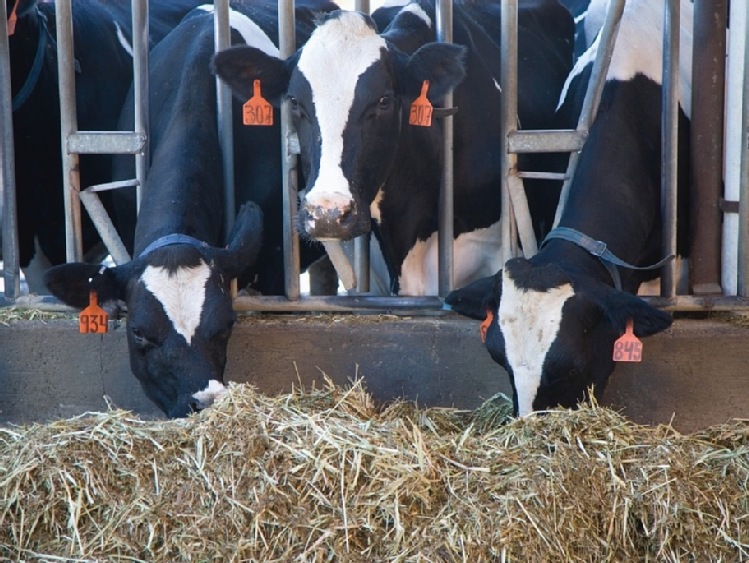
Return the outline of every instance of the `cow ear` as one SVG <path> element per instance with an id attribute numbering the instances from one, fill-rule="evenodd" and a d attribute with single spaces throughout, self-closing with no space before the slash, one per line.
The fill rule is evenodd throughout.
<path id="1" fill-rule="evenodd" d="M 211 71 L 222 79 L 231 89 L 236 97 L 243 102 L 250 98 L 253 94 L 253 85 L 255 80 L 260 80 L 262 95 L 275 105 L 279 105 L 282 97 L 287 92 L 290 76 L 289 66 L 283 61 L 266 53 L 259 49 L 247 46 L 236 46 L 215 54 L 211 62 Z"/>
<path id="2" fill-rule="evenodd" d="M 236 278 L 246 269 L 252 265 L 257 257 L 262 244 L 263 222 L 263 215 L 261 210 L 253 201 L 243 204 L 237 216 L 227 249 L 218 250 L 213 257 L 222 271 L 231 278 Z"/>
<path id="3" fill-rule="evenodd" d="M 433 101 L 439 100 L 451 90 L 461 83 L 466 74 L 464 58 L 466 51 L 465 47 L 453 44 L 441 43 L 429 43 L 417 50 L 408 60 L 406 67 L 406 73 L 405 96 L 414 97 L 419 95 L 422 85 L 425 80 L 429 81 L 428 97 Z"/>
<path id="4" fill-rule="evenodd" d="M 494 309 L 499 302 L 501 291 L 501 271 L 494 276 L 485 277 L 475 281 L 462 288 L 450 292 L 445 299 L 446 308 L 465 316 L 478 320 L 484 320 L 489 309 Z M 499 278 L 499 284 L 495 283 Z"/>
<path id="5" fill-rule="evenodd" d="M 604 312 L 611 323 L 619 333 L 624 333 L 628 319 L 633 319 L 635 336 L 646 337 L 660 332 L 670 327 L 672 323 L 672 317 L 670 313 L 656 309 L 640 298 L 634 295 L 621 291 L 612 288 L 607 294 L 603 301 Z"/>
<path id="6" fill-rule="evenodd" d="M 89 292 L 94 289 L 97 293 L 99 303 L 103 303 L 125 299 L 126 282 L 123 281 L 123 276 L 119 275 L 126 267 L 120 266 L 113 268 L 103 268 L 99 265 L 80 263 L 68 263 L 55 266 L 45 272 L 43 280 L 48 290 L 56 297 L 70 306 L 82 309 L 89 305 Z"/>

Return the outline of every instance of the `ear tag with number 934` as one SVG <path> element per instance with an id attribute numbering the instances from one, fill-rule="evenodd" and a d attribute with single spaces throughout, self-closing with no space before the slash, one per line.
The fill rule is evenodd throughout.
<path id="1" fill-rule="evenodd" d="M 431 126 L 432 121 L 433 107 L 427 96 L 427 92 L 429 87 L 429 81 L 424 79 L 420 94 L 411 105 L 409 117 L 409 124 L 417 126 L 427 127 Z"/>
<path id="2" fill-rule="evenodd" d="M 253 95 L 243 106 L 243 124 L 249 126 L 273 126 L 273 107 L 266 99 L 262 97 L 261 88 L 261 81 L 256 79 L 253 83 Z"/>
<path id="3" fill-rule="evenodd" d="M 80 333 L 87 334 L 100 334 L 107 333 L 108 329 L 108 314 L 98 304 L 97 291 L 91 290 L 89 294 L 89 306 L 84 309 L 80 314 L 79 319 L 79 323 Z"/>
<path id="4" fill-rule="evenodd" d="M 633 319 L 628 319 L 626 326 L 625 333 L 615 341 L 613 353 L 613 360 L 617 362 L 640 362 L 642 359 L 642 342 L 633 334 Z"/>

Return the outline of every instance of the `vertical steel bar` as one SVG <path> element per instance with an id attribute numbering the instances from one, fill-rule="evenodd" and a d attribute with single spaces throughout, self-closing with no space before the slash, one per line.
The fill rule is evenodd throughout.
<path id="1" fill-rule="evenodd" d="M 518 16 L 518 0 L 503 0 L 501 6 L 501 39 L 500 43 L 501 63 L 500 85 L 502 89 L 502 129 L 500 155 L 503 173 L 501 183 L 501 250 L 503 263 L 515 255 L 516 239 L 516 231 L 510 193 L 509 176 L 514 173 L 516 155 L 509 153 L 507 147 L 509 137 L 517 128 L 517 84 L 518 36 L 517 28 Z"/>
<path id="2" fill-rule="evenodd" d="M 749 39 L 745 33 L 743 36 L 744 48 L 742 117 L 741 156 L 739 196 L 738 256 L 737 273 L 737 283 L 738 295 L 742 297 L 749 297 Z M 749 21 L 749 1 L 745 4 L 746 16 L 746 21 Z"/>
<path id="3" fill-rule="evenodd" d="M 454 218 L 454 197 L 453 193 L 454 179 L 454 155 L 453 148 L 454 124 L 452 115 L 443 119 L 443 166 L 439 205 L 439 233 L 438 237 L 439 259 L 438 289 L 439 295 L 444 297 L 453 289 L 454 281 L 454 254 L 453 250 Z M 453 0 L 438 0 L 436 4 L 436 33 L 438 42 L 453 43 Z M 444 99 L 445 107 L 453 107 L 453 95 L 451 91 Z"/>
<path id="4" fill-rule="evenodd" d="M 298 300 L 300 296 L 300 256 L 299 239 L 293 227 L 293 221 L 296 216 L 298 207 L 297 198 L 298 189 L 297 180 L 297 156 L 291 152 L 290 137 L 293 133 L 289 101 L 285 100 L 281 107 L 281 137 L 283 188 L 284 258 L 286 295 L 289 300 Z M 296 51 L 295 38 L 295 0 L 278 0 L 279 34 L 279 55 L 282 60 L 291 56 Z"/>
<path id="5" fill-rule="evenodd" d="M 577 131 L 588 131 L 595 120 L 603 89 L 605 85 L 606 77 L 615 46 L 619 26 L 624 8 L 625 0 L 615 0 L 609 4 L 605 19 L 597 40 L 598 46 L 577 126 Z M 570 154 L 568 166 L 555 216 L 554 227 L 558 225 L 564 209 L 580 155 L 579 151 Z"/>
<path id="6" fill-rule="evenodd" d="M 222 158 L 223 181 L 224 195 L 224 240 L 228 241 L 236 215 L 236 206 L 234 186 L 235 182 L 234 173 L 232 97 L 230 88 L 216 76 L 217 116 L 218 135 Z M 229 20 L 229 0 L 214 0 L 214 40 L 216 52 L 227 49 L 231 46 L 231 30 Z"/>
<path id="7" fill-rule="evenodd" d="M 694 0 L 694 20 L 692 76 L 692 103 L 690 153 L 691 170 L 690 195 L 690 226 L 689 273 L 692 292 L 697 295 L 720 294 L 720 244 L 721 234 L 720 191 L 722 183 L 723 159 L 723 117 L 724 113 L 727 0 Z"/>
<path id="8" fill-rule="evenodd" d="M 354 268 L 356 280 L 356 290 L 360 293 L 366 293 L 370 291 L 370 263 L 371 257 L 370 253 L 371 233 L 357 237 L 354 242 Z M 370 12 L 370 4 L 369 0 L 355 0 L 355 10 L 369 14 Z"/>
<path id="9" fill-rule="evenodd" d="M 661 147 L 661 189 L 663 230 L 662 251 L 665 256 L 676 255 L 677 227 L 678 143 L 678 98 L 680 42 L 680 0 L 667 0 L 664 4 L 663 69 L 662 86 L 662 105 L 661 128 L 662 132 Z M 661 268 L 661 296 L 669 298 L 675 296 L 675 270 L 673 260 Z"/>
<path id="10" fill-rule="evenodd" d="M 730 2 L 730 19 L 731 31 L 729 35 L 727 80 L 726 85 L 726 111 L 725 182 L 723 198 L 727 202 L 739 202 L 740 186 L 742 180 L 742 164 L 746 156 L 745 149 L 742 153 L 742 140 L 745 136 L 742 113 L 746 75 L 744 57 L 749 21 L 749 2 Z M 738 241 L 739 226 L 742 219 L 738 213 L 725 212 L 723 216 L 722 261 L 722 272 L 721 283 L 724 295 L 737 296 Z"/>
<path id="11" fill-rule="evenodd" d="M 145 183 L 148 171 L 150 158 L 149 144 L 149 63 L 149 0 L 131 0 L 133 31 L 133 79 L 134 101 L 134 132 L 143 133 L 147 136 L 143 153 L 135 155 L 135 170 L 138 183 L 136 190 L 137 207 L 139 210 L 141 198 L 141 190 Z"/>
<path id="12" fill-rule="evenodd" d="M 4 4 L 0 9 L 0 193 L 0 202 L 2 206 L 2 248 L 4 288 L 5 297 L 11 300 L 20 296 L 20 269 L 19 258 L 16 203 L 14 145 L 12 111 L 12 100 L 9 39 L 7 29 L 7 8 Z"/>
<path id="13" fill-rule="evenodd" d="M 81 207 L 79 198 L 80 184 L 79 157 L 67 151 L 67 137 L 77 131 L 77 118 L 74 67 L 74 50 L 71 0 L 55 0 L 56 12 L 56 24 L 60 107 L 61 125 L 61 146 L 63 167 L 62 178 L 64 205 L 66 217 L 65 229 L 66 235 L 66 257 L 68 262 L 82 260 L 81 213 Z"/>

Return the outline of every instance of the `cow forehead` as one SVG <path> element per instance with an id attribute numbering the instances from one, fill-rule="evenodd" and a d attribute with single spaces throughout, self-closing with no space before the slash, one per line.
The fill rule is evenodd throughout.
<path id="1" fill-rule="evenodd" d="M 498 323 L 505 341 L 505 355 L 513 375 L 513 379 L 518 397 L 518 415 L 523 416 L 533 411 L 532 406 L 540 386 L 544 362 L 552 345 L 556 339 L 561 325 L 563 305 L 575 294 L 573 287 L 568 283 L 542 291 L 527 289 L 519 286 L 505 268 L 502 281 L 502 295 L 498 311 Z"/>
<path id="2" fill-rule="evenodd" d="M 386 48 L 386 41 L 379 36 L 362 14 L 355 12 L 342 12 L 337 17 L 333 17 L 317 28 L 302 49 L 297 68 L 304 76 L 310 85 L 317 114 L 321 105 L 346 110 L 351 107 L 358 78 L 371 66 L 381 58 L 381 51 Z"/>
<path id="3" fill-rule="evenodd" d="M 208 265 L 201 261 L 200 265 L 193 267 L 184 267 L 171 271 L 166 268 L 153 266 L 147 266 L 140 278 L 147 290 L 159 301 L 177 333 L 183 336 L 189 345 L 200 323 L 201 315 L 206 298 L 206 283 L 210 276 L 211 271 Z"/>

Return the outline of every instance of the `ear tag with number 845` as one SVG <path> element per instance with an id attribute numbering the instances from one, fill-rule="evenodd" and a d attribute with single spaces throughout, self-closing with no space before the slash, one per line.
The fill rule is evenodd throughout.
<path id="1" fill-rule="evenodd" d="M 253 95 L 243 106 L 243 124 L 249 126 L 273 126 L 273 107 L 266 99 L 262 97 L 261 88 L 261 81 L 256 79 L 253 83 Z"/>
<path id="2" fill-rule="evenodd" d="M 642 359 L 642 342 L 633 334 L 633 320 L 629 319 L 626 325 L 625 334 L 615 341 L 613 353 L 613 360 L 617 362 L 640 362 Z"/>
<path id="3" fill-rule="evenodd" d="M 98 304 L 97 291 L 91 290 L 89 294 L 89 306 L 84 309 L 80 314 L 79 319 L 79 325 L 80 333 L 87 334 L 100 334 L 107 333 L 108 329 L 108 314 Z"/>

